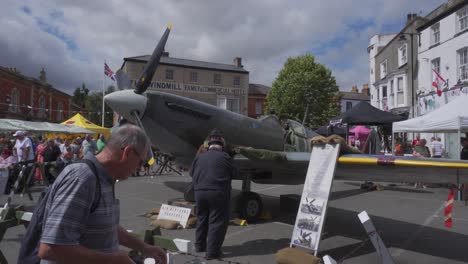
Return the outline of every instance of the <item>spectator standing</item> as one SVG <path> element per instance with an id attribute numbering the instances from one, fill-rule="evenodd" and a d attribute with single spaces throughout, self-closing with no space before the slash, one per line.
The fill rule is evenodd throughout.
<path id="1" fill-rule="evenodd" d="M 430 151 L 428 147 L 426 145 L 427 142 L 426 139 L 420 139 L 420 140 L 416 146 L 414 146 L 413 155 L 413 156 L 420 157 L 430 157 Z"/>
<path id="2" fill-rule="evenodd" d="M 106 144 L 106 140 L 104 135 L 102 133 L 99 137 L 99 138 L 96 144 L 97 146 L 97 153 L 101 152 L 103 148 L 104 148 Z"/>
<path id="3" fill-rule="evenodd" d="M 39 163 L 43 163 L 44 161 L 43 152 L 47 145 L 47 141 L 45 138 L 41 138 L 41 142 L 39 144 L 36 149 L 36 162 Z M 35 175 L 35 180 L 38 182 L 43 183 L 43 179 L 44 175 L 42 175 L 42 172 L 40 168 L 36 168 Z"/>
<path id="4" fill-rule="evenodd" d="M 437 137 L 432 143 L 431 150 L 432 148 L 432 157 L 435 158 L 440 158 L 444 156 L 445 152 L 444 146 L 442 142 L 440 137 Z"/>
<path id="5" fill-rule="evenodd" d="M 462 149 L 460 155 L 460 159 L 463 160 L 468 160 L 468 138 L 465 137 L 461 139 L 461 143 L 463 148 Z"/>
<path id="6" fill-rule="evenodd" d="M 27 134 L 23 131 L 17 131 L 12 135 L 17 138 L 16 139 L 13 151 L 14 154 L 17 158 L 18 162 L 29 161 L 33 161 L 34 159 L 34 155 L 32 147 L 32 143 L 31 139 L 25 136 Z"/>
<path id="7" fill-rule="evenodd" d="M 197 209 L 197 224 L 195 244 L 195 250 L 198 252 L 206 251 L 206 260 L 222 258 L 221 247 L 223 243 L 228 226 L 231 185 L 231 180 L 237 171 L 233 163 L 233 159 L 224 151 L 225 143 L 224 139 L 218 130 L 213 130 L 210 135 L 208 145 L 208 150 L 195 158 L 190 169 L 195 194 L 195 198 Z"/>
<path id="8" fill-rule="evenodd" d="M 95 142 L 90 135 L 86 135 L 85 138 L 82 143 L 82 155 L 85 156 L 89 152 L 94 155 L 96 154 L 97 147 Z"/>
<path id="9" fill-rule="evenodd" d="M 133 125 L 127 125 L 118 129 L 111 137 L 106 147 L 96 157 L 89 151 L 85 158 L 91 161 L 96 169 L 96 176 L 88 164 L 81 163 L 71 164 L 65 168 L 56 181 L 50 188 L 48 199 L 45 207 L 42 236 L 40 242 L 38 255 L 42 260 L 41 264 L 52 264 L 67 263 L 72 259 L 74 263 L 133 263 L 128 254 L 120 252 L 119 244 L 140 251 L 145 256 L 155 258 L 157 263 L 166 263 L 166 254 L 161 248 L 147 244 L 131 234 L 119 225 L 120 219 L 120 202 L 115 196 L 114 181 L 127 179 L 129 175 L 146 161 L 150 143 L 143 130 Z M 91 214 L 90 209 L 96 201 L 97 209 Z M 100 189 L 100 195 L 96 194 Z M 24 245 L 28 241 L 22 241 Z"/>
<path id="10" fill-rule="evenodd" d="M 60 148 L 56 145 L 53 139 L 47 139 L 47 144 L 42 153 L 43 157 L 43 161 L 48 163 L 49 162 L 56 162 L 59 158 L 61 154 Z M 45 176 L 48 182 L 51 183 L 53 182 L 55 178 L 50 171 L 53 168 L 58 168 L 57 164 L 48 164 L 44 166 Z"/>

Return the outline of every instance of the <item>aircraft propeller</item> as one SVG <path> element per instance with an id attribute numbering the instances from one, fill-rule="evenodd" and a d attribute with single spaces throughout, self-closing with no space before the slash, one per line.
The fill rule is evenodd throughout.
<path id="1" fill-rule="evenodd" d="M 135 93 L 140 94 L 144 93 L 150 84 L 157 67 L 159 64 L 162 55 L 164 51 L 164 48 L 168 38 L 172 26 L 173 25 L 169 24 L 164 33 L 153 52 L 138 80 L 135 86 Z"/>
<path id="2" fill-rule="evenodd" d="M 157 67 L 158 66 L 172 26 L 170 23 L 166 29 L 163 35 L 159 41 L 150 58 L 145 66 L 143 71 L 136 82 L 135 86 L 133 86 L 129 77 L 123 72 L 122 68 L 117 71 L 116 74 L 117 88 L 122 91 L 119 91 L 106 95 L 104 99 L 107 104 L 113 109 L 119 109 L 119 114 L 129 120 L 134 119 L 135 123 L 145 131 L 141 118 L 142 118 L 146 109 L 147 97 L 142 95 L 147 89 L 150 84 Z M 147 156 L 153 158 L 153 154 L 150 148 L 150 152 Z M 134 88 L 134 91 L 128 90 Z"/>

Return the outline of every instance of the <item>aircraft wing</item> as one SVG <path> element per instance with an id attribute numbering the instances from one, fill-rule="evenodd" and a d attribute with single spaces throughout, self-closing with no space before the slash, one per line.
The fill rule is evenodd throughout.
<path id="1" fill-rule="evenodd" d="M 348 154 L 339 156 L 335 178 L 348 180 L 363 181 L 395 182 L 399 183 L 404 182 L 445 183 L 459 183 L 468 182 L 468 161 L 460 161 L 441 159 L 395 156 L 355 154 Z M 299 184 L 304 183 L 310 157 L 310 153 L 302 152 L 284 152 L 254 149 L 250 148 L 236 148 L 237 154 L 234 160 L 240 169 L 241 173 L 250 173 L 253 181 L 260 183 L 283 184 Z"/>

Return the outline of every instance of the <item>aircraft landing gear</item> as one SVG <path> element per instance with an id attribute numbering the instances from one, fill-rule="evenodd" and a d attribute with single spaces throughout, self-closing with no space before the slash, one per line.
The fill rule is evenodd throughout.
<path id="1" fill-rule="evenodd" d="M 249 222 L 255 222 L 259 217 L 263 209 L 263 204 L 260 195 L 254 192 L 251 192 L 250 184 L 251 182 L 250 174 L 247 173 L 242 182 L 242 190 L 236 202 L 236 207 L 235 209 L 239 215 L 239 218 L 245 219 Z"/>

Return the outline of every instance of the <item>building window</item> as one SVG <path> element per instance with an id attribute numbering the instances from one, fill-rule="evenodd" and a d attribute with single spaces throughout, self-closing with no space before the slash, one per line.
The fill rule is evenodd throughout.
<path id="1" fill-rule="evenodd" d="M 39 100 L 39 104 L 38 117 L 41 118 L 45 118 L 46 104 L 45 100 L 45 96 L 44 95 L 40 95 Z"/>
<path id="2" fill-rule="evenodd" d="M 190 72 L 190 81 L 193 82 L 198 82 L 198 72 Z"/>
<path id="3" fill-rule="evenodd" d="M 403 89 L 403 77 L 398 77 L 397 80 L 397 105 L 401 105 L 404 104 Z"/>
<path id="4" fill-rule="evenodd" d="M 217 105 L 219 108 L 228 110 L 234 112 L 239 113 L 239 99 L 237 98 L 231 98 L 223 96 L 221 96 L 217 98 Z"/>
<path id="5" fill-rule="evenodd" d="M 216 85 L 221 85 L 221 74 L 217 73 L 215 73 L 214 76 L 213 83 Z"/>
<path id="6" fill-rule="evenodd" d="M 465 47 L 457 52 L 458 54 L 458 66 L 459 80 L 463 81 L 468 80 L 468 47 Z"/>
<path id="7" fill-rule="evenodd" d="M 398 63 L 399 67 L 407 63 L 407 44 L 405 44 L 401 46 L 398 51 Z"/>
<path id="8" fill-rule="evenodd" d="M 386 77 L 387 73 L 387 60 L 386 60 L 380 64 L 380 78 L 383 79 Z"/>
<path id="9" fill-rule="evenodd" d="M 431 61 L 431 83 L 433 79 L 434 81 L 435 75 L 434 71 L 436 71 L 438 73 L 440 73 L 440 58 L 436 58 L 432 60 Z"/>
<path id="10" fill-rule="evenodd" d="M 240 76 L 234 76 L 233 79 L 233 85 L 236 86 L 240 86 L 241 81 L 240 80 Z"/>
<path id="11" fill-rule="evenodd" d="M 457 16 L 458 32 L 461 32 L 467 29 L 468 29 L 468 6 L 465 6 L 465 7 L 457 12 Z"/>
<path id="12" fill-rule="evenodd" d="M 57 121 L 59 122 L 63 120 L 63 103 L 61 102 L 58 103 L 57 112 Z"/>
<path id="13" fill-rule="evenodd" d="M 8 110 L 11 112 L 18 113 L 19 111 L 20 98 L 20 94 L 17 88 L 14 88 L 11 93 L 11 102 Z"/>
<path id="14" fill-rule="evenodd" d="M 394 82 L 393 78 L 390 82 L 390 95 L 393 95 L 394 93 Z"/>
<path id="15" fill-rule="evenodd" d="M 440 41 L 440 24 L 438 23 L 431 27 L 431 45 L 434 45 L 439 43 Z"/>
<path id="16" fill-rule="evenodd" d="M 382 89 L 382 98 L 387 98 L 387 86 L 383 86 Z"/>
<path id="17" fill-rule="evenodd" d="M 353 106 L 352 102 L 347 101 L 346 104 L 346 111 L 347 111 L 351 110 Z"/>
<path id="18" fill-rule="evenodd" d="M 166 80 L 174 80 L 174 70 L 172 69 L 166 69 Z"/>
<path id="19" fill-rule="evenodd" d="M 261 115 L 263 111 L 263 100 L 256 100 L 255 107 L 255 114 L 257 115 Z"/>

